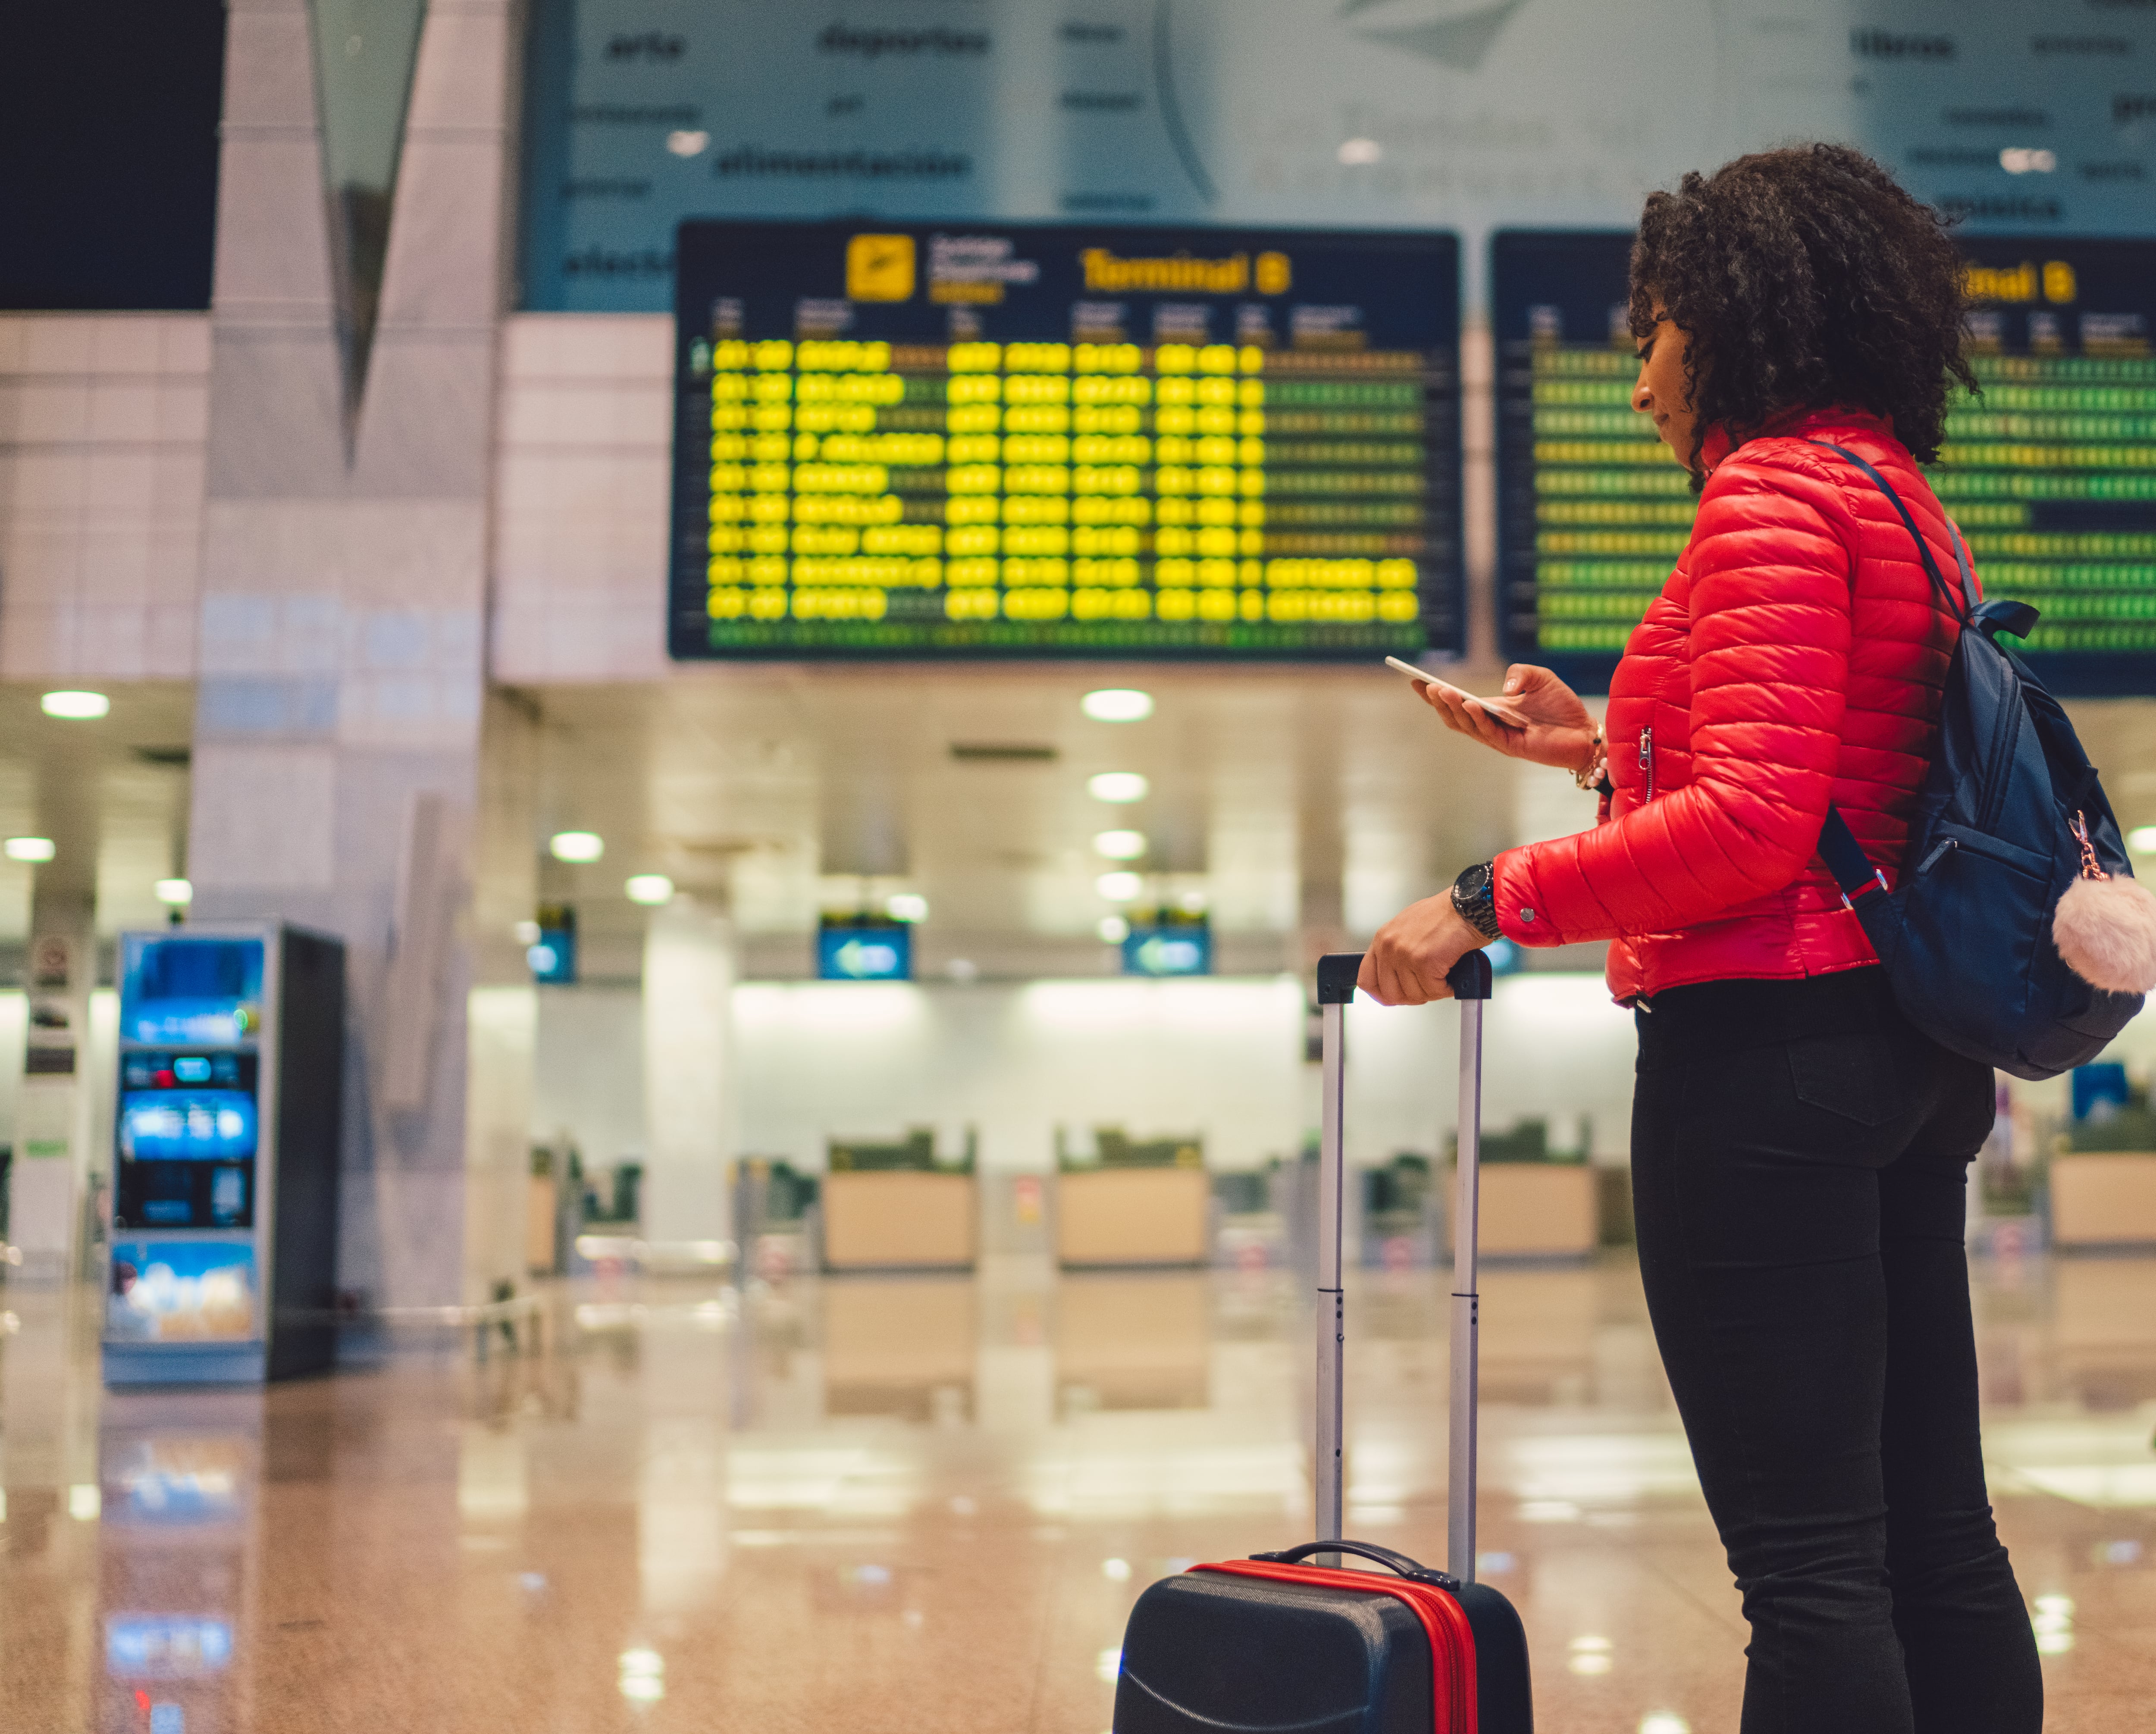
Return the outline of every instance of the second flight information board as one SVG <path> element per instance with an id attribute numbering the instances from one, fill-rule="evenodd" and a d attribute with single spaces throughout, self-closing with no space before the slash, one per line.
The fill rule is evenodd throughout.
<path id="1" fill-rule="evenodd" d="M 683 224 L 677 249 L 677 381 L 669 647 L 675 658 L 1149 656 L 1239 659 L 1366 657 L 1462 649 L 1458 249 L 1451 235 L 1219 229 L 708 222 Z"/>
<path id="2" fill-rule="evenodd" d="M 1947 442 L 1928 475 L 1942 502 L 1965 532 L 1988 593 L 2027 601 L 2043 616 L 2025 648 L 2046 682 L 2063 694 L 2156 692 L 2156 364 L 2149 343 L 2156 315 L 2156 242 L 1964 237 L 1970 293 L 1969 357 L 1983 395 L 1958 394 L 1950 408 Z M 1493 238 L 1493 311 L 1498 348 L 1498 452 L 1501 617 L 1507 656 L 1548 663 L 1587 689 L 1604 687 L 1625 639 L 1682 552 L 1696 505 L 1686 476 L 1628 400 L 1638 370 L 1625 310 L 1629 234 L 1513 232 Z"/>

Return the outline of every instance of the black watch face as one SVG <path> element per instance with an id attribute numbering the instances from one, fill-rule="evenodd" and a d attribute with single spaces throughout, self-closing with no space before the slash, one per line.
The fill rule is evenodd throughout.
<path id="1" fill-rule="evenodd" d="M 1456 882 L 1456 887 L 1464 895 L 1471 897 L 1480 895 L 1489 887 L 1491 879 L 1491 868 L 1486 864 L 1477 864 L 1462 871 Z"/>

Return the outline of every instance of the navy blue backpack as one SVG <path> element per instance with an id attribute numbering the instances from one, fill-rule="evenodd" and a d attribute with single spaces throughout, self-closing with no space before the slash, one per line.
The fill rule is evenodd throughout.
<path id="1" fill-rule="evenodd" d="M 1919 798 L 1897 885 L 1891 891 L 1843 818 L 1830 806 L 1818 850 L 1871 940 L 1903 1013 L 1940 1045 L 2024 1079 L 2044 1080 L 2094 1058 L 2143 1006 L 2143 994 L 2100 990 L 2069 968 L 2054 939 L 2053 913 L 2077 878 L 2132 878 L 2118 827 L 2097 775 L 2061 706 L 1996 634 L 2025 637 L 2039 617 L 2025 603 L 1979 600 L 1964 546 L 1950 527 L 1963 587 L 1959 598 L 1948 585 L 1906 505 L 1874 467 L 1850 450 L 1819 441 L 1859 468 L 1883 491 L 1911 533 L 1931 582 L 1962 627 L 1945 686 L 1938 745 Z"/>

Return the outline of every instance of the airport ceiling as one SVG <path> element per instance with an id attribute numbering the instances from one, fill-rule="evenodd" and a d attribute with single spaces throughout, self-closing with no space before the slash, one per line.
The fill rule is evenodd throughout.
<path id="1" fill-rule="evenodd" d="M 1357 928 L 1524 835 L 1548 834 L 1592 818 L 1592 803 L 1561 773 L 1520 768 L 1450 737 L 1399 676 L 1383 669 L 1052 664 L 1029 667 L 775 665 L 685 670 L 657 685 L 533 690 L 542 726 L 536 834 L 588 829 L 606 839 L 607 855 L 594 865 L 543 864 L 542 896 L 575 902 L 595 969 L 608 933 L 635 918 L 621 890 L 629 873 L 664 872 L 685 893 L 726 903 L 742 931 L 752 972 L 803 972 L 819 910 L 880 909 L 892 895 L 921 895 L 930 907 L 918 938 L 924 974 L 961 959 L 988 973 L 1096 972 L 1105 967 L 1098 924 L 1120 910 L 1201 899 L 1215 926 L 1224 968 L 1293 967 L 1303 929 Z M 1109 723 L 1084 715 L 1083 695 L 1101 688 L 1138 689 L 1154 700 L 1145 720 Z M 1142 799 L 1106 802 L 1088 791 L 1092 778 L 1112 772 L 1145 778 Z M 1095 839 L 1116 830 L 1140 833 L 1143 852 L 1127 860 L 1101 854 Z M 1135 900 L 1104 896 L 1098 881 L 1117 870 L 1141 875 Z"/>
<path id="2" fill-rule="evenodd" d="M 1451 735 L 1384 669 L 1052 664 L 1033 666 L 756 665 L 687 669 L 653 685 L 535 690 L 526 695 L 541 721 L 533 835 L 587 829 L 607 839 L 603 860 L 579 867 L 542 859 L 540 895 L 577 905 L 589 975 L 632 975 L 643 916 L 622 891 L 630 873 L 665 873 L 683 892 L 729 907 L 744 937 L 744 967 L 753 975 L 808 974 L 818 911 L 882 908 L 894 894 L 924 897 L 916 972 L 977 969 L 989 975 L 1092 974 L 1115 967 L 1098 924 L 1131 905 L 1102 895 L 1101 876 L 1122 869 L 1142 875 L 1139 910 L 1196 894 L 1214 921 L 1220 970 L 1243 973 L 1300 967 L 1305 944 L 1365 935 L 1390 912 L 1502 848 L 1590 824 L 1594 807 L 1563 772 L 1510 762 Z M 2074 709 L 2127 824 L 2156 823 L 2156 702 L 2078 703 Z M 1152 714 L 1135 723 L 1091 721 L 1080 701 L 1097 688 L 1137 688 L 1152 696 Z M 1088 783 L 1101 772 L 1137 772 L 1147 795 L 1127 805 L 1096 799 Z M 1127 863 L 1101 854 L 1095 839 L 1116 829 L 1141 833 L 1145 853 Z"/>
<path id="3" fill-rule="evenodd" d="M 167 914 L 153 891 L 157 880 L 183 872 L 193 690 L 181 683 L 141 683 L 101 687 L 111 701 L 109 714 L 93 720 L 68 720 L 43 713 L 44 686 L 0 685 L 0 838 L 44 838 L 53 843 L 53 859 L 43 864 L 0 857 L 0 943 L 28 935 L 33 880 L 95 894 L 99 931 L 162 924 Z"/>
<path id="4" fill-rule="evenodd" d="M 1002 976 L 1111 972 L 1115 957 L 1098 933 L 1103 918 L 1177 903 L 1203 904 L 1214 925 L 1219 969 L 1240 973 L 1300 968 L 1306 943 L 1339 944 L 1497 849 L 1591 823 L 1594 807 L 1563 773 L 1507 762 L 1448 734 L 1397 678 L 1379 669 L 1055 664 L 1031 665 L 757 664 L 681 669 L 654 684 L 516 690 L 508 708 L 531 723 L 516 800 L 536 864 L 536 896 L 578 908 L 588 978 L 634 978 L 646 916 L 624 889 L 630 875 L 655 873 L 734 917 L 751 975 L 809 974 L 818 912 L 885 909 L 894 896 L 925 899 L 916 970 Z M 82 723 L 43 716 L 38 687 L 0 686 L 0 836 L 54 838 L 56 859 L 34 871 L 95 884 L 101 931 L 161 921 L 155 881 L 183 870 L 192 691 L 177 683 L 113 686 L 110 716 Z M 2072 706 L 2125 826 L 2156 825 L 2156 700 L 2121 699 Z M 0 942 L 27 933 L 33 868 L 0 859 Z M 1143 690 L 1154 702 L 1143 721 L 1089 719 L 1081 700 L 1104 687 Z M 604 857 L 578 866 L 548 858 L 547 839 L 572 829 L 600 835 Z M 1137 800 L 1099 799 L 1088 785 L 1111 772 L 1145 779 Z"/>

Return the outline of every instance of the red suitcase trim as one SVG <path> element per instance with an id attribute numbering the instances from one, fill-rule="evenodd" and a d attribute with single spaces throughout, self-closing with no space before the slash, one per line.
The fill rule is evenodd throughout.
<path id="1" fill-rule="evenodd" d="M 1419 1617 L 1431 1640 L 1435 1734 L 1477 1734 L 1478 1696 L 1473 1634 L 1465 1612 L 1453 1597 L 1434 1587 L 1371 1572 L 1349 1571 L 1252 1560 L 1235 1560 L 1197 1565 L 1192 1569 L 1391 1596 L 1406 1604 Z M 1450 1696 L 1440 1688 L 1442 1682 L 1450 1682 Z"/>

